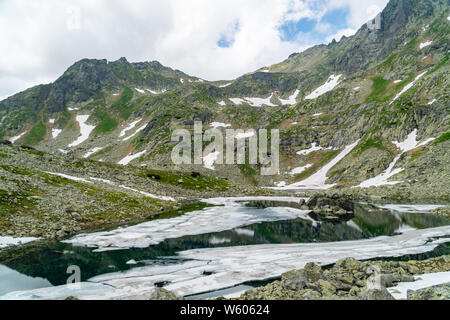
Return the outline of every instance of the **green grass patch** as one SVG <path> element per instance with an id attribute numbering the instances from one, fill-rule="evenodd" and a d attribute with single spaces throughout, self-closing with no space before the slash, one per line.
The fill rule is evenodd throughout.
<path id="1" fill-rule="evenodd" d="M 385 95 L 390 81 L 385 79 L 382 77 L 376 77 L 371 80 L 373 81 L 371 94 L 366 98 L 366 102 L 373 102 L 377 101 L 378 102 L 382 102 L 386 100 L 386 99 Z"/>
<path id="2" fill-rule="evenodd" d="M 25 137 L 22 142 L 22 144 L 27 145 L 34 145 L 38 143 L 44 139 L 48 130 L 42 121 L 41 121 L 36 124 L 35 125 Z"/>
<path id="3" fill-rule="evenodd" d="M 380 150 L 386 151 L 390 151 L 384 144 L 382 139 L 378 137 L 377 138 L 369 139 L 358 145 L 353 151 L 354 155 L 358 156 L 362 154 L 366 151 L 372 148 L 376 148 Z"/>
<path id="4" fill-rule="evenodd" d="M 114 119 L 102 108 L 97 108 L 92 115 L 92 117 L 93 117 L 99 121 L 99 123 L 96 127 L 94 131 L 94 134 L 104 134 L 112 131 L 116 129 L 118 125 L 118 122 Z"/>
<path id="5" fill-rule="evenodd" d="M 437 144 L 445 142 L 449 140 L 450 140 L 450 132 L 448 132 L 442 135 L 438 138 L 435 140 L 435 144 Z"/>
<path id="6" fill-rule="evenodd" d="M 134 95 L 134 91 L 127 87 L 125 87 L 122 93 L 118 99 L 118 100 L 111 105 L 112 109 L 118 112 L 120 117 L 125 120 L 129 118 L 133 111 L 133 107 L 132 109 L 129 104 L 132 99 Z"/>

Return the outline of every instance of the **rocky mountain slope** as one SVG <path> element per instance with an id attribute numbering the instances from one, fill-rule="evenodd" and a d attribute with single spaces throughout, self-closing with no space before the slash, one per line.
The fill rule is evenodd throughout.
<path id="1" fill-rule="evenodd" d="M 58 157 L 93 160 L 99 166 L 113 166 L 117 171 L 138 170 L 115 165 L 132 165 L 161 170 L 193 171 L 242 184 L 284 188 L 303 184 L 304 189 L 334 185 L 336 190 L 359 197 L 422 198 L 448 200 L 450 188 L 449 95 L 450 6 L 447 0 L 391 0 L 381 15 L 380 29 L 364 26 L 353 36 L 293 54 L 285 61 L 242 76 L 232 81 L 209 82 L 163 66 L 157 62 L 130 63 L 124 58 L 114 62 L 84 59 L 74 64 L 54 83 L 31 88 L 0 102 L 0 138 L 7 139 L 18 145 L 30 146 Z M 179 128 L 193 129 L 194 120 L 201 120 L 205 127 L 215 126 L 222 130 L 228 127 L 236 129 L 279 129 L 281 138 L 281 161 L 279 175 L 261 176 L 257 165 L 209 165 L 175 166 L 169 158 L 175 143 L 170 141 L 173 130 Z"/>

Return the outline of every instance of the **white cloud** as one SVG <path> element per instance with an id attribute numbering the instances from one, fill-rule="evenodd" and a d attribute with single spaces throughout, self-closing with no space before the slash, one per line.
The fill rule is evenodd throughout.
<path id="1" fill-rule="evenodd" d="M 295 21 L 302 18 L 319 19 L 328 10 L 349 6 L 348 27 L 344 30 L 335 30 L 323 24 L 316 27 L 337 35 L 348 34 L 370 19 L 376 7 L 383 8 L 388 0 L 323 0 L 319 1 L 307 0 L 213 0 L 163 0 L 98 0 L 94 1 L 74 0 L 67 2 L 55 0 L 2 0 L 0 4 L 0 49 L 2 56 L 0 63 L 0 96 L 6 96 L 34 85 L 53 81 L 65 71 L 74 62 L 83 58 L 93 58 L 115 60 L 125 55 L 129 61 L 157 60 L 166 65 L 207 80 L 231 79 L 253 70 L 284 60 L 288 55 L 320 42 L 313 34 L 299 34 L 297 41 L 289 42 L 281 41 L 279 27 L 288 20 Z M 234 42 L 227 48 L 218 47 L 217 42 L 223 36 Z M 240 27 L 235 30 L 236 22 Z"/>

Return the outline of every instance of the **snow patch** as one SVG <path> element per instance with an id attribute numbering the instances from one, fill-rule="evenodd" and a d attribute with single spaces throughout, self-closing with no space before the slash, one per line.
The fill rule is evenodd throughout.
<path id="1" fill-rule="evenodd" d="M 328 92 L 333 90 L 339 83 L 339 81 L 342 76 L 343 75 L 331 75 L 327 81 L 327 82 L 305 97 L 306 100 L 310 100 L 315 99 Z"/>
<path id="2" fill-rule="evenodd" d="M 224 88 L 229 86 L 233 83 L 231 81 L 230 83 L 224 84 L 219 86 L 220 88 Z"/>
<path id="3" fill-rule="evenodd" d="M 59 135 L 63 130 L 61 129 L 57 129 L 53 128 L 51 134 L 52 134 L 52 138 L 54 139 L 58 137 Z"/>
<path id="4" fill-rule="evenodd" d="M 305 180 L 283 187 L 272 187 L 269 189 L 282 190 L 324 190 L 329 189 L 335 186 L 335 184 L 329 185 L 326 184 L 327 176 L 328 171 L 337 164 L 351 152 L 358 144 L 360 140 L 348 146 L 346 146 L 344 150 L 330 162 L 324 166 L 318 171 Z"/>
<path id="5" fill-rule="evenodd" d="M 403 94 L 414 86 L 415 83 L 427 73 L 427 71 L 424 71 L 424 72 L 420 74 L 410 83 L 404 87 L 400 93 L 396 95 L 396 97 L 392 100 L 390 104 L 391 104 L 395 101 Z"/>
<path id="6" fill-rule="evenodd" d="M 49 119 L 49 123 L 52 124 L 54 124 L 56 119 Z"/>
<path id="7" fill-rule="evenodd" d="M 80 134 L 79 138 L 72 143 L 68 145 L 69 148 L 77 146 L 81 144 L 87 140 L 92 132 L 95 128 L 95 126 L 87 125 L 86 123 L 90 116 L 88 115 L 77 115 L 75 120 L 79 123 L 80 129 Z"/>
<path id="8" fill-rule="evenodd" d="M 220 154 L 220 152 L 219 151 L 215 151 L 203 157 L 203 159 L 204 167 L 211 170 L 215 170 L 214 164 L 217 160 Z"/>
<path id="9" fill-rule="evenodd" d="M 427 104 L 430 105 L 434 104 L 437 100 L 438 99 L 434 99 Z"/>
<path id="10" fill-rule="evenodd" d="M 434 42 L 430 40 L 420 43 L 419 48 L 420 49 L 422 49 L 429 46 Z"/>
<path id="11" fill-rule="evenodd" d="M 322 150 L 333 150 L 333 147 L 324 148 L 320 146 L 319 147 L 316 143 L 312 143 L 312 147 L 308 149 L 302 150 L 297 152 L 297 155 L 301 155 L 305 156 L 311 153 Z"/>
<path id="12" fill-rule="evenodd" d="M 303 172 L 307 169 L 313 166 L 311 164 L 307 164 L 307 165 L 300 167 L 295 168 L 291 170 L 290 174 L 292 175 L 296 175 L 301 173 Z"/>
<path id="13" fill-rule="evenodd" d="M 24 136 L 26 133 L 26 131 L 16 136 L 9 138 L 9 141 L 12 143 L 14 143 Z"/>
<path id="14" fill-rule="evenodd" d="M 83 158 L 88 158 L 93 154 L 103 149 L 103 147 L 96 147 L 92 149 L 83 156 Z"/>
<path id="15" fill-rule="evenodd" d="M 215 129 L 220 128 L 218 127 L 228 128 L 226 127 L 231 127 L 231 124 L 227 124 L 219 122 L 213 122 L 210 124 L 210 128 L 211 127 Z"/>
<path id="16" fill-rule="evenodd" d="M 144 90 L 137 88 L 135 88 L 136 91 L 142 94 L 146 93 L 145 92 Z"/>
<path id="17" fill-rule="evenodd" d="M 400 181 L 387 181 L 392 177 L 405 170 L 402 168 L 398 168 L 394 169 L 396 164 L 400 159 L 403 154 L 419 147 L 427 144 L 436 139 L 434 138 L 430 138 L 420 144 L 417 140 L 417 129 L 414 129 L 408 136 L 405 141 L 401 142 L 393 141 L 393 142 L 401 152 L 397 156 L 385 171 L 381 174 L 373 178 L 366 180 L 356 187 L 363 188 L 377 187 L 387 185 L 394 185 L 400 183 Z"/>
<path id="18" fill-rule="evenodd" d="M 263 105 L 270 106 L 276 106 L 275 104 L 271 103 L 271 99 L 273 98 L 273 93 L 267 98 L 261 98 L 253 97 L 255 98 L 246 97 L 245 99 L 251 106 L 256 107 L 262 107 Z"/>
<path id="19" fill-rule="evenodd" d="M 222 100 L 223 101 L 218 102 L 218 104 L 222 106 L 226 106 L 226 102 Z"/>
<path id="20" fill-rule="evenodd" d="M 292 105 L 296 104 L 297 101 L 296 100 L 300 92 L 298 89 L 286 100 L 279 98 L 280 101 L 282 105 Z"/>
<path id="21" fill-rule="evenodd" d="M 239 105 L 240 105 L 246 102 L 244 99 L 238 98 L 230 98 L 229 100 L 233 102 L 234 104 Z"/>
<path id="22" fill-rule="evenodd" d="M 142 151 L 132 155 L 130 154 L 128 155 L 118 162 L 119 165 L 127 165 L 132 161 L 144 155 L 147 151 L 145 150 Z"/>
<path id="23" fill-rule="evenodd" d="M 120 132 L 119 137 L 121 137 L 125 136 L 128 131 L 133 129 L 142 119 L 139 119 L 131 123 L 124 129 Z"/>
<path id="24" fill-rule="evenodd" d="M 243 133 L 239 133 L 235 135 L 235 138 L 239 140 L 239 139 L 243 139 L 248 138 L 255 136 L 256 132 L 254 130 L 250 130 L 248 131 Z"/>
<path id="25" fill-rule="evenodd" d="M 123 139 L 122 141 L 127 141 L 134 137 L 140 132 L 144 130 L 147 125 L 148 124 L 146 124 L 142 126 L 136 130 L 133 134 L 128 137 Z"/>

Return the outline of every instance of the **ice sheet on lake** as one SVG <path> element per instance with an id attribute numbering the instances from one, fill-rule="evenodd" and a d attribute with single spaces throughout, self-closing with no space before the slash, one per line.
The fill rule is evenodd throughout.
<path id="1" fill-rule="evenodd" d="M 321 265 L 326 265 L 334 263 L 340 259 L 350 257 L 360 260 L 385 257 L 396 257 L 411 254 L 419 254 L 434 250 L 438 245 L 449 241 L 449 238 L 440 238 L 450 235 L 450 226 L 419 230 L 410 230 L 400 235 L 390 237 L 386 236 L 361 240 L 323 243 L 277 244 L 199 249 L 179 252 L 176 257 L 180 260 L 180 264 L 166 265 L 156 265 L 139 267 L 123 272 L 105 274 L 89 279 L 91 285 L 96 282 L 98 286 L 93 288 L 105 290 L 94 292 L 86 290 L 70 291 L 66 286 L 8 294 L 0 298 L 7 299 L 53 298 L 74 295 L 81 299 L 148 299 L 149 294 L 154 290 L 154 284 L 164 281 L 170 282 L 165 288 L 181 296 L 193 295 L 207 291 L 218 290 L 238 285 L 249 281 L 264 280 L 276 277 L 288 271 L 303 268 L 307 262 L 315 262 Z"/>
<path id="2" fill-rule="evenodd" d="M 337 75 L 337 76 L 333 74 L 329 78 L 326 83 L 321 86 L 314 91 L 310 94 L 305 97 L 306 100 L 310 100 L 315 99 L 328 92 L 333 90 L 339 83 L 339 81 L 342 76 L 343 75 Z"/>
<path id="3" fill-rule="evenodd" d="M 8 236 L 0 236 L 0 249 L 10 246 L 23 244 L 38 240 L 38 238 L 30 237 L 26 237 L 16 238 Z"/>
<path id="4" fill-rule="evenodd" d="M 444 284 L 450 282 L 450 272 L 439 272 L 441 273 L 422 274 L 424 275 L 415 276 L 416 282 L 406 282 L 400 283 L 394 287 L 388 288 L 389 291 L 395 299 L 407 299 L 407 291 L 410 290 L 416 291 L 422 289 L 427 288 L 438 285 Z"/>
<path id="5" fill-rule="evenodd" d="M 86 124 L 86 123 L 90 116 L 88 115 L 77 115 L 75 120 L 79 123 L 80 129 L 80 135 L 77 140 L 76 140 L 72 143 L 68 145 L 69 148 L 77 146 L 81 144 L 87 140 L 92 132 L 95 128 L 95 126 L 90 125 Z"/>
<path id="6" fill-rule="evenodd" d="M 133 248 L 145 248 L 151 245 L 155 245 L 167 239 L 177 238 L 188 235 L 195 235 L 222 231 L 250 225 L 258 222 L 287 220 L 299 218 L 310 219 L 307 215 L 308 211 L 301 210 L 293 208 L 268 208 L 263 210 L 259 210 L 245 207 L 243 203 L 237 201 L 262 200 L 279 200 L 279 197 L 244 197 L 240 198 L 216 198 L 202 200 L 207 203 L 226 206 L 220 207 L 210 207 L 200 210 L 186 213 L 181 216 L 168 219 L 155 220 L 132 226 L 109 231 L 78 235 L 64 242 L 80 246 L 94 247 L 101 251 Z M 298 202 L 301 198 L 288 198 L 281 198 L 286 201 L 291 200 Z"/>

